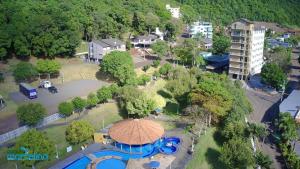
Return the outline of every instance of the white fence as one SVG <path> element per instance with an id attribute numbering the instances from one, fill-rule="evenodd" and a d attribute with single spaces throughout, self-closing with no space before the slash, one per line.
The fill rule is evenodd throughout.
<path id="1" fill-rule="evenodd" d="M 26 125 L 24 126 L 23 126 L 11 131 L 4 134 L 0 135 L 0 144 L 2 144 L 12 139 L 14 139 L 16 138 L 25 132 L 30 129 L 30 127 Z M 37 128 L 42 127 L 48 124 L 61 118 L 63 118 L 60 114 L 56 113 L 56 114 L 51 115 L 43 119 L 36 127 Z"/>

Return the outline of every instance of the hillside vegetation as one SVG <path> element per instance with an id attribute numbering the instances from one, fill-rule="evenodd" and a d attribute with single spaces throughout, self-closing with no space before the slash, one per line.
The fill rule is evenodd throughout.
<path id="1" fill-rule="evenodd" d="M 173 21 L 169 12 L 165 9 L 165 5 L 169 3 L 173 6 L 180 6 L 183 14 L 183 20 L 188 23 L 200 19 L 210 20 L 217 24 L 227 24 L 236 19 L 243 17 L 251 20 L 268 21 L 274 21 L 285 25 L 300 26 L 300 1 L 296 0 L 288 0 L 284 1 L 276 0 L 133 0 L 70 0 L 66 1 L 54 0 L 42 1 L 44 0 L 29 0 L 25 1 L 21 0 L 2 0 L 0 3 L 0 60 L 15 56 L 26 58 L 30 56 L 44 57 L 51 58 L 57 56 L 72 56 L 79 45 L 82 39 L 88 41 L 97 38 L 101 38 L 118 37 L 122 39 L 125 35 L 146 33 L 153 30 L 158 26 L 163 30 L 176 28 L 180 30 L 179 22 Z"/>
<path id="2" fill-rule="evenodd" d="M 234 20 L 240 18 L 247 18 L 251 20 L 263 21 L 276 22 L 288 26 L 300 26 L 300 1 L 298 0 L 243 0 L 177 0 L 178 2 L 182 2 L 183 5 L 188 5 L 191 7 L 185 7 L 189 9 L 189 13 L 194 14 L 192 13 L 200 14 L 201 18 L 204 19 L 212 20 L 217 23 L 228 24 Z"/>

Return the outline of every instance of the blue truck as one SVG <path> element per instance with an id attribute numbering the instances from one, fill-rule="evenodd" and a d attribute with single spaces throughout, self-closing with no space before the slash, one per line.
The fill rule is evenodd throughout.
<path id="1" fill-rule="evenodd" d="M 22 93 L 30 99 L 31 99 L 37 98 L 37 90 L 28 84 L 26 83 L 20 83 L 19 85 L 19 89 L 21 93 Z"/>

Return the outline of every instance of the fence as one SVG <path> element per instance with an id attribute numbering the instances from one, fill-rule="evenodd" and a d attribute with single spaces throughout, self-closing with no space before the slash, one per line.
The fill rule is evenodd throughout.
<path id="1" fill-rule="evenodd" d="M 31 127 L 28 126 L 27 125 L 20 127 L 16 129 L 1 135 L 0 136 L 0 144 L 2 144 L 12 139 L 14 139 L 16 138 L 31 128 Z M 38 128 L 42 127 L 50 123 L 59 119 L 63 118 L 60 114 L 56 113 L 45 118 L 35 127 Z"/>

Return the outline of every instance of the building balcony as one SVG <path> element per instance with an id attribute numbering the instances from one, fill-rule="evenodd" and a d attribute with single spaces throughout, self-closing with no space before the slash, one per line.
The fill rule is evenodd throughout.
<path id="1" fill-rule="evenodd" d="M 231 68 L 242 69 L 242 66 L 239 64 L 233 63 L 231 62 L 229 66 Z"/>
<path id="2" fill-rule="evenodd" d="M 234 37 L 246 37 L 246 34 L 242 33 L 231 33 L 231 36 Z"/>
<path id="3" fill-rule="evenodd" d="M 244 40 L 232 40 L 231 43 L 236 44 L 245 44 L 247 42 Z"/>
<path id="4" fill-rule="evenodd" d="M 230 56 L 245 56 L 245 53 L 244 52 L 240 53 L 242 52 L 234 52 L 230 51 Z"/>

